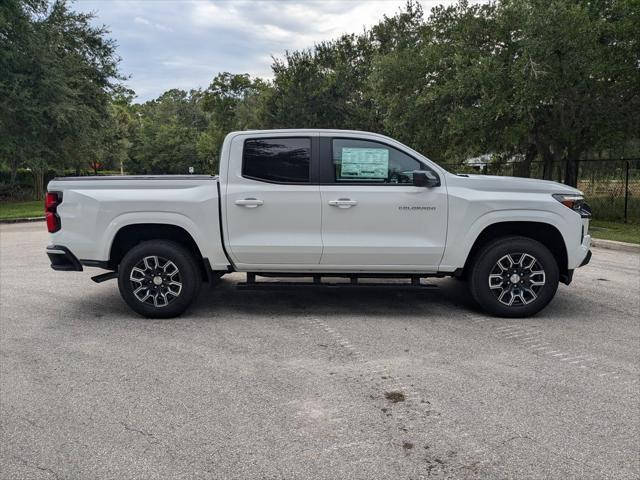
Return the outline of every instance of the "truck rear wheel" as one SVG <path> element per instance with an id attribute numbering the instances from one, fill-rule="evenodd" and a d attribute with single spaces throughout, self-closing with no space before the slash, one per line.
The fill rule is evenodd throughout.
<path id="1" fill-rule="evenodd" d="M 160 240 L 144 241 L 137 245 L 126 254 L 119 266 L 118 284 L 121 295 L 127 304 L 136 312 L 146 317 L 153 318 L 170 318 L 182 314 L 196 297 L 200 289 L 201 281 L 200 272 L 193 256 L 189 251 L 179 244 L 171 241 Z"/>
<path id="2" fill-rule="evenodd" d="M 498 239 L 484 246 L 475 257 L 469 276 L 469 288 L 474 299 L 486 312 L 503 317 L 525 317 L 537 313 L 549 303 L 556 293 L 559 281 L 559 269 L 553 254 L 541 243 L 527 237 L 511 236 Z"/>

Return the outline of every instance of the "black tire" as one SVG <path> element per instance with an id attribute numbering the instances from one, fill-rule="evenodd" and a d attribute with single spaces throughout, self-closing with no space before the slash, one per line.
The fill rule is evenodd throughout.
<path id="1" fill-rule="evenodd" d="M 210 287 L 215 287 L 219 285 L 220 284 L 225 273 L 214 272 L 213 271 L 208 279 L 209 288 Z"/>
<path id="2" fill-rule="evenodd" d="M 517 236 L 510 236 L 497 239 L 482 247 L 474 258 L 469 276 L 469 288 L 474 299 L 484 311 L 497 316 L 517 318 L 531 316 L 543 309 L 553 298 L 557 290 L 559 282 L 559 268 L 553 255 L 546 246 L 530 238 Z M 511 264 L 513 268 L 504 268 Z M 530 268 L 524 268 L 530 264 Z"/>
<path id="3" fill-rule="evenodd" d="M 152 240 L 140 243 L 131 249 L 124 257 L 119 266 L 118 286 L 122 297 L 129 307 L 138 313 L 149 318 L 168 318 L 175 317 L 183 313 L 197 296 L 202 282 L 201 273 L 194 257 L 187 249 L 175 242 L 163 240 Z M 158 285 L 154 282 L 163 282 Z"/>

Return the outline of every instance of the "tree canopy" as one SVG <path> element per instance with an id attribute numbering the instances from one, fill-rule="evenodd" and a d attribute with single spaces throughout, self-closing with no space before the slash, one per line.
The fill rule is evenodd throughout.
<path id="1" fill-rule="evenodd" d="M 105 125 L 110 122 L 109 107 L 113 93 L 119 90 L 118 60 L 115 42 L 106 37 L 106 29 L 90 26 L 90 16 L 72 11 L 64 1 L 48 2 L 44 0 L 5 0 L 0 9 L 0 152 L 15 172 L 17 166 L 29 167 L 36 178 L 36 196 L 42 196 L 42 176 L 47 168 L 54 165 L 62 169 L 100 161 L 107 144 L 103 134 Z"/>
<path id="2" fill-rule="evenodd" d="M 205 89 L 169 90 L 156 99 L 140 104 L 134 103 L 134 93 L 123 87 L 115 44 L 104 27 L 91 27 L 91 16 L 74 12 L 64 0 L 5 0 L 0 7 L 0 164 L 9 173 L 7 183 L 14 183 L 18 169 L 28 167 L 35 178 L 35 195 L 41 195 L 43 177 L 48 170 L 83 173 L 113 170 L 131 173 L 186 173 L 191 165 L 198 172 L 216 172 L 223 138 L 229 131 L 256 128 L 338 128 L 367 130 L 390 135 L 439 162 L 457 164 L 470 157 L 486 154 L 519 159 L 516 173 L 527 177 L 533 159 L 545 161 L 545 177 L 550 178 L 552 164 L 564 163 L 564 181 L 575 186 L 580 158 L 602 151 L 616 151 L 628 145 L 636 149 L 640 128 L 640 1 L 636 0 L 502 0 L 480 5 L 461 1 L 449 7 L 436 7 L 428 14 L 410 0 L 402 10 L 361 33 L 319 43 L 310 49 L 287 52 L 272 61 L 273 79 L 266 80 L 239 73 L 220 72 Z"/>

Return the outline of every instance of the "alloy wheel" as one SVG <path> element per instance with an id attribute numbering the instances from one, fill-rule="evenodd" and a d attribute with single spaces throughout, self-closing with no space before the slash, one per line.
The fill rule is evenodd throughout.
<path id="1" fill-rule="evenodd" d="M 179 269 L 172 261 L 160 256 L 144 256 L 131 270 L 129 278 L 130 279 L 134 295 L 140 302 L 152 305 L 155 307 L 165 307 L 175 300 L 180 294 L 182 290 L 182 282 Z"/>
<path id="2" fill-rule="evenodd" d="M 510 306 L 528 305 L 536 300 L 546 281 L 546 275 L 543 267 L 535 257 L 527 253 L 510 253 L 501 257 L 496 263 L 489 274 L 488 281 L 490 290 L 503 305 Z"/>

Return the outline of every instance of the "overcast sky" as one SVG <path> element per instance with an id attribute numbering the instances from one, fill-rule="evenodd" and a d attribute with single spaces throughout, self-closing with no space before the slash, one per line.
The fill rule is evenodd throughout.
<path id="1" fill-rule="evenodd" d="M 111 29 L 111 37 L 117 41 L 122 73 L 131 77 L 126 84 L 138 94 L 138 102 L 155 98 L 170 88 L 188 89 L 208 86 L 212 78 L 219 72 L 246 73 L 267 78 L 272 76 L 270 68 L 272 56 L 281 57 L 285 51 L 312 47 L 315 42 L 335 38 L 343 33 L 360 33 L 364 27 L 374 25 L 384 15 L 392 16 L 405 4 L 405 0 L 341 1 L 334 0 L 224 1 L 202 0 L 77 0 L 74 9 L 96 13 L 95 24 L 106 25 Z M 421 0 L 425 13 L 437 4 L 452 4 L 453 0 Z"/>

